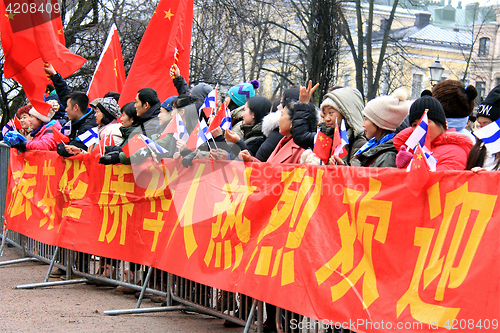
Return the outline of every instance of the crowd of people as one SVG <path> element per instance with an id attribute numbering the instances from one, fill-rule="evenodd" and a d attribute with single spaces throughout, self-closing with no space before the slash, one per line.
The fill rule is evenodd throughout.
<path id="1" fill-rule="evenodd" d="M 333 139 L 337 124 L 344 120 L 348 141 L 345 156 L 332 155 L 327 164 L 368 167 L 390 167 L 405 168 L 413 157 L 412 147 L 406 147 L 405 143 L 426 110 L 428 118 L 428 135 L 431 155 L 437 159 L 436 170 L 499 170 L 500 156 L 488 152 L 483 142 L 475 138 L 471 123 L 482 128 L 500 117 L 498 102 L 500 95 L 500 86 L 493 89 L 477 110 L 477 119 L 472 119 L 477 93 L 475 87 L 456 80 L 444 80 L 429 90 L 423 90 L 420 98 L 412 102 L 408 100 L 406 91 L 399 87 L 391 96 L 380 96 L 365 104 L 361 93 L 353 87 L 335 87 L 323 96 L 318 108 L 311 101 L 317 86 L 291 87 L 285 90 L 281 99 L 272 103 L 269 99 L 255 95 L 260 82 L 241 83 L 230 88 L 224 101 L 231 114 L 232 130 L 218 127 L 211 131 L 211 139 L 195 149 L 186 149 L 186 140 L 201 120 L 209 124 L 215 116 L 201 111 L 206 97 L 214 88 L 204 82 L 190 88 L 176 66 L 172 66 L 171 72 L 178 95 L 172 96 L 161 102 L 156 91 L 150 88 L 139 89 L 136 98 L 120 108 L 118 104 L 120 94 L 111 92 L 90 102 L 84 92 L 73 92 L 50 64 L 44 67 L 54 86 L 48 86 L 45 100 L 52 108 L 45 116 L 28 104 L 18 109 L 17 115 L 23 128 L 16 133 L 7 133 L 3 141 L 20 151 L 33 150 L 56 150 L 63 158 L 87 152 L 88 148 L 78 137 L 92 128 L 97 128 L 99 137 L 106 144 L 99 162 L 103 164 L 130 164 L 148 157 L 181 159 L 184 166 L 189 167 L 196 158 L 226 159 L 255 162 L 306 164 L 325 164 L 313 151 L 319 131 Z M 127 157 L 122 148 L 137 134 L 141 134 L 165 149 L 159 154 L 152 150 L 137 152 Z M 184 127 L 184 135 L 165 131 L 169 124 L 176 119 L 176 114 Z M 69 142 L 62 142 L 52 133 L 70 123 Z"/>
<path id="2" fill-rule="evenodd" d="M 184 167 L 190 167 L 194 159 L 204 158 L 234 160 L 259 163 L 285 164 L 325 164 L 313 151 L 320 132 L 333 139 L 339 123 L 344 121 L 348 142 L 345 156 L 331 155 L 327 164 L 364 167 L 382 167 L 407 168 L 415 152 L 405 144 L 426 111 L 428 119 L 428 136 L 430 153 L 436 160 L 436 170 L 470 170 L 474 172 L 498 170 L 500 166 L 500 153 L 490 153 L 483 142 L 474 136 L 474 128 L 486 126 L 500 118 L 500 86 L 495 87 L 477 108 L 477 116 L 473 114 L 478 93 L 474 86 L 455 80 L 446 80 L 421 93 L 421 97 L 412 102 L 407 99 L 407 92 L 400 87 L 389 96 L 380 96 L 366 103 L 358 90 L 351 87 L 335 87 L 323 96 L 317 108 L 312 102 L 312 97 L 318 85 L 313 86 L 311 81 L 304 87 L 291 87 L 283 92 L 281 98 L 273 103 L 265 97 L 256 96 L 259 81 L 238 84 L 230 88 L 224 102 L 230 111 L 232 129 L 223 129 L 219 126 L 211 131 L 212 138 L 195 149 L 186 148 L 187 138 L 202 119 L 209 125 L 215 116 L 202 111 L 205 98 L 215 88 L 203 82 L 191 88 L 176 67 L 172 66 L 171 73 L 178 95 L 169 97 L 161 103 L 156 90 L 149 88 L 139 88 L 134 101 L 130 101 L 120 108 L 118 104 L 120 94 L 111 92 L 90 102 L 84 92 L 72 91 L 52 66 L 48 65 L 45 70 L 52 80 L 53 86 L 48 86 L 45 99 L 52 107 L 45 116 L 28 104 L 16 111 L 22 127 L 16 134 L 8 132 L 3 138 L 6 143 L 22 152 L 29 150 L 44 150 L 55 151 L 64 157 L 87 153 L 89 149 L 78 137 L 92 128 L 97 128 L 100 141 L 106 142 L 99 164 L 132 164 L 152 156 L 156 160 L 164 158 L 181 159 Z M 138 134 L 143 134 L 165 150 L 162 154 L 147 149 L 129 156 L 121 149 Z M 185 135 L 165 130 L 175 120 L 181 118 Z M 68 143 L 60 142 L 54 132 L 69 124 Z"/>

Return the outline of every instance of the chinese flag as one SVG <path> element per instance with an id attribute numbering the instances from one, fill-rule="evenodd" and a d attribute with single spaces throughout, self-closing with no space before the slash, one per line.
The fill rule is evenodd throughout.
<path id="1" fill-rule="evenodd" d="M 186 144 L 186 148 L 192 151 L 196 150 L 197 146 L 198 139 L 199 125 L 199 121 L 198 123 L 191 133 Z"/>
<path id="2" fill-rule="evenodd" d="M 411 162 L 410 169 L 406 178 L 405 182 L 408 189 L 413 195 L 417 196 L 425 186 L 427 182 L 430 177 L 429 172 L 429 167 L 426 161 L 424 153 L 419 145 L 418 145 L 414 154 L 413 158 Z"/>
<path id="3" fill-rule="evenodd" d="M 219 109 L 215 116 L 212 120 L 209 127 L 207 132 L 211 132 L 212 131 L 221 125 L 223 120 L 226 116 L 225 107 L 225 103 L 223 103 Z"/>
<path id="4" fill-rule="evenodd" d="M 113 24 L 108 35 L 105 45 L 98 62 L 91 82 L 87 94 L 90 101 L 91 101 L 97 98 L 102 98 L 107 93 L 111 91 L 121 93 L 124 84 L 126 79 L 122 53 L 117 29 L 115 24 Z"/>
<path id="5" fill-rule="evenodd" d="M 61 133 L 58 129 L 52 126 L 53 134 L 53 136 L 56 142 L 61 142 L 66 144 L 70 142 L 69 138 Z"/>
<path id="6" fill-rule="evenodd" d="M 19 130 L 22 129 L 22 126 L 18 117 L 16 116 L 15 115 L 13 119 L 15 128 Z"/>
<path id="7" fill-rule="evenodd" d="M 132 139 L 128 141 L 128 143 L 123 146 L 122 149 L 128 159 L 129 157 L 142 148 L 146 148 L 148 146 L 147 145 L 144 141 L 139 135 L 135 135 Z"/>
<path id="8" fill-rule="evenodd" d="M 193 0 L 161 0 L 154 13 L 142 38 L 121 94 L 119 105 L 122 106 L 127 103 L 134 101 L 139 89 L 147 87 L 155 89 L 161 101 L 170 96 L 177 95 L 177 91 L 170 77 L 170 67 L 176 62 L 181 73 L 188 83 L 192 23 L 193 17 Z"/>
<path id="9" fill-rule="evenodd" d="M 51 63 L 55 69 L 62 77 L 66 77 L 78 70 L 86 60 L 79 56 L 72 54 L 60 41 L 59 33 L 54 28 L 59 24 L 51 21 L 60 20 L 60 16 L 50 14 L 46 11 L 25 12 L 15 13 L 15 5 L 20 1 L 6 0 L 0 4 L 0 18 L 1 42 L 5 56 L 4 69 L 5 78 L 13 78 L 22 85 L 26 95 L 35 109 L 42 114 L 47 115 L 51 106 L 43 101 L 47 83 L 47 77 L 43 68 L 45 62 Z M 24 0 L 23 4 L 36 6 L 37 10 L 41 6 L 48 6 L 47 1 L 39 0 Z M 60 8 L 54 4 L 51 9 Z"/>
<path id="10" fill-rule="evenodd" d="M 339 145 L 343 144 L 342 143 L 340 135 L 340 132 L 337 119 L 336 118 L 335 124 L 335 128 L 333 140 L 332 145 L 333 151 L 334 153 L 336 149 Z"/>
<path id="11" fill-rule="evenodd" d="M 158 140 L 165 138 L 168 133 L 177 133 L 177 125 L 176 118 L 172 118 L 169 123 L 163 131 L 159 137 Z"/>
<path id="12" fill-rule="evenodd" d="M 324 164 L 328 164 L 329 156 L 330 158 L 331 154 L 333 140 L 325 134 L 319 130 L 318 135 L 313 151 L 324 163 Z"/>

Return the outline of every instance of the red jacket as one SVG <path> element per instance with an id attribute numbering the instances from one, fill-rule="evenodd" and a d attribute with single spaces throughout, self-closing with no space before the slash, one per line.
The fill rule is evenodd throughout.
<path id="1" fill-rule="evenodd" d="M 267 160 L 267 162 L 275 164 L 285 163 L 290 164 L 300 164 L 301 155 L 306 150 L 299 146 L 293 141 L 292 137 L 283 137 L 279 142 L 276 147 Z M 254 157 L 254 161 L 257 161 Z"/>
<path id="2" fill-rule="evenodd" d="M 473 144 L 469 137 L 463 134 L 457 133 L 455 129 L 450 129 L 441 134 L 431 142 L 431 149 L 432 154 L 437 160 L 436 171 L 445 170 L 464 170 L 466 166 L 468 154 Z M 404 145 L 406 141 L 411 134 L 413 130 L 411 127 L 405 129 L 396 135 L 393 140 L 395 148 L 399 151 L 402 145 Z"/>
<path id="3" fill-rule="evenodd" d="M 57 143 L 54 138 L 52 128 L 58 129 L 59 131 L 62 127 L 58 121 L 56 121 L 55 124 L 50 127 L 46 127 L 45 123 L 40 130 L 36 133 L 32 140 L 26 142 L 26 150 L 38 150 L 55 151 L 57 147 Z"/>

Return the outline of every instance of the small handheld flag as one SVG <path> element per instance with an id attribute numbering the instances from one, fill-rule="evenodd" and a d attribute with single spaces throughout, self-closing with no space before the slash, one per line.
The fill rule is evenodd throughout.
<path id="1" fill-rule="evenodd" d="M 93 128 L 91 128 L 85 132 L 76 137 L 76 140 L 80 141 L 86 145 L 88 147 L 99 142 L 99 138 L 97 126 Z"/>
<path id="2" fill-rule="evenodd" d="M 496 119 L 496 121 L 489 124 L 475 131 L 474 134 L 477 138 L 483 141 L 488 151 L 488 153 L 493 154 L 500 152 L 500 121 Z"/>
<path id="3" fill-rule="evenodd" d="M 323 132 L 319 131 L 317 135 L 316 143 L 315 143 L 313 151 L 324 163 L 324 164 L 328 164 L 328 161 L 331 155 L 332 146 L 333 140 L 325 134 Z"/>

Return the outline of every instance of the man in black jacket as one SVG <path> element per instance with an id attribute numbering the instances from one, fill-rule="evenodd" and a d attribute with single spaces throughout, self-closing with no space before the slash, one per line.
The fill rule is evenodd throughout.
<path id="1" fill-rule="evenodd" d="M 81 141 L 75 139 L 80 135 L 84 133 L 88 130 L 97 126 L 93 109 L 88 107 L 89 100 L 86 94 L 82 92 L 71 92 L 68 97 L 66 110 L 68 117 L 71 122 L 71 132 L 69 136 L 70 142 L 67 144 L 62 143 L 58 144 L 57 149 L 58 154 L 64 157 L 69 157 L 83 150 L 87 151 L 87 146 Z"/>

